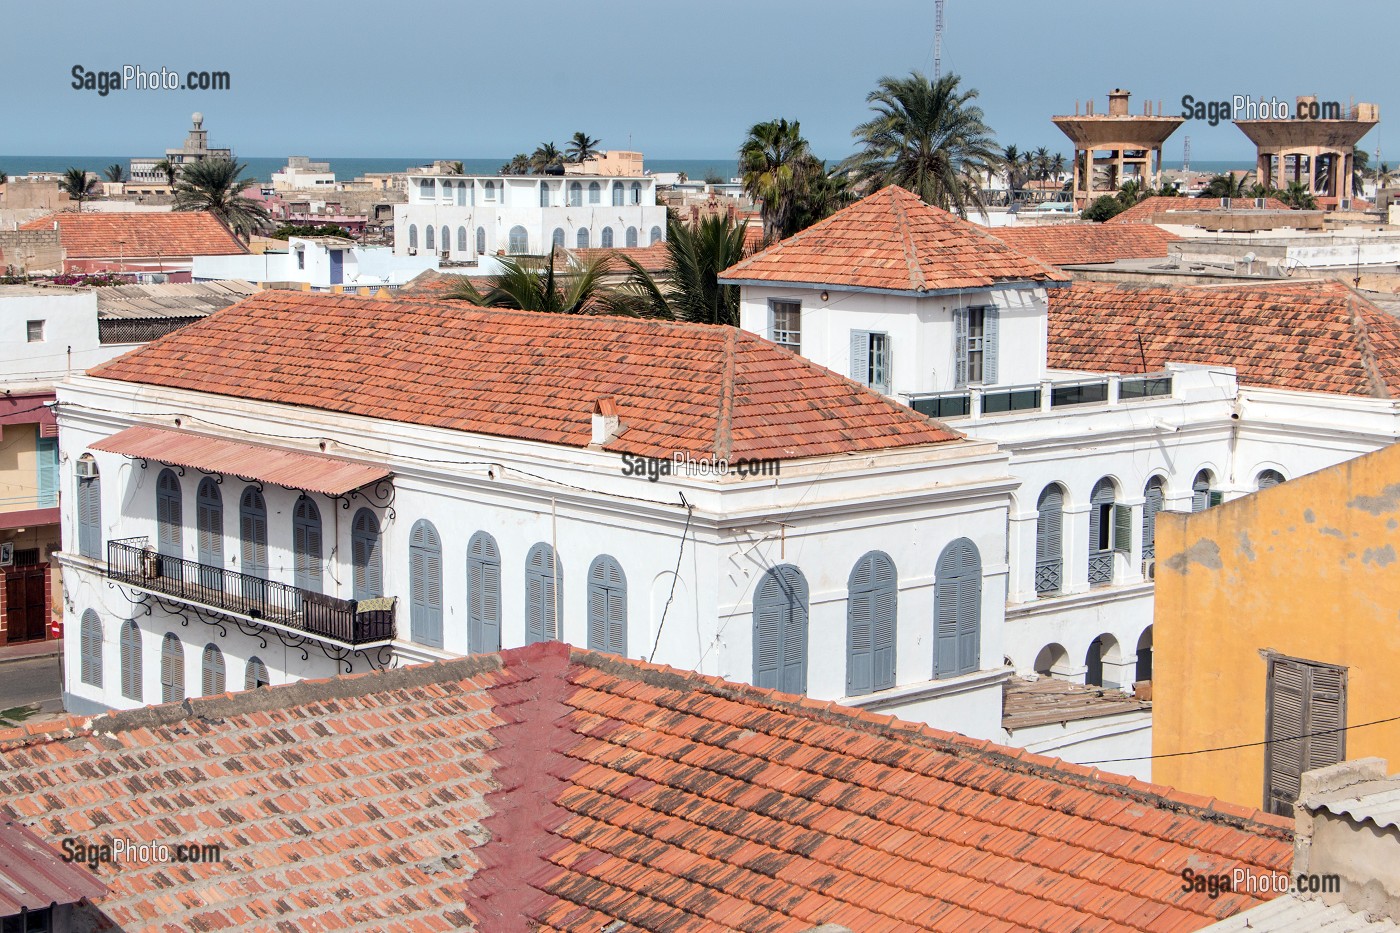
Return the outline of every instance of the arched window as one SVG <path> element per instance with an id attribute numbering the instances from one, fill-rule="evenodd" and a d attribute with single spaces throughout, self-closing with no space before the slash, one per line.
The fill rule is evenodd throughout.
<path id="1" fill-rule="evenodd" d="M 436 247 L 435 242 L 435 228 L 431 225 L 427 225 L 425 229 L 425 248 L 430 251 L 434 251 Z"/>
<path id="2" fill-rule="evenodd" d="M 496 200 L 496 187 L 494 182 L 489 180 L 484 183 L 484 191 L 485 201 L 492 202 Z"/>
<path id="3" fill-rule="evenodd" d="M 642 186 L 640 182 L 633 182 L 631 188 L 631 204 L 638 205 L 641 203 L 641 198 Z"/>
<path id="4" fill-rule="evenodd" d="M 553 231 L 552 238 L 552 246 L 563 249 L 565 245 L 565 232 L 563 228 L 557 228 Z"/>
<path id="5" fill-rule="evenodd" d="M 897 600 L 897 576 L 894 564 L 885 553 L 872 551 L 863 556 L 855 565 L 848 580 L 848 610 L 847 695 L 854 696 L 895 687 Z"/>
<path id="6" fill-rule="evenodd" d="M 582 186 L 580 182 L 575 181 L 570 183 L 568 200 L 571 207 L 582 206 Z"/>
<path id="7" fill-rule="evenodd" d="M 383 596 L 383 573 L 380 525 L 374 513 L 369 508 L 360 508 L 352 519 L 351 539 L 353 578 L 353 597 L 357 601 Z"/>
<path id="8" fill-rule="evenodd" d="M 636 227 L 629 226 L 626 231 L 625 238 L 626 247 L 631 248 L 637 247 L 639 243 L 638 231 Z"/>
<path id="9" fill-rule="evenodd" d="M 650 231 L 649 236 L 649 245 L 655 245 L 663 241 L 663 232 L 661 226 L 653 226 Z"/>
<path id="10" fill-rule="evenodd" d="M 1037 504 L 1035 589 L 1037 595 L 1052 595 L 1060 592 L 1063 580 L 1063 559 L 1062 555 L 1064 490 L 1059 484 L 1051 484 L 1042 491 Z"/>
<path id="11" fill-rule="evenodd" d="M 592 562 L 588 575 L 588 649 L 625 656 L 627 652 L 627 588 L 625 576 L 618 562 L 611 556 L 601 555 Z"/>
<path id="12" fill-rule="evenodd" d="M 466 254 L 469 249 L 469 236 L 466 226 L 459 226 L 457 230 L 456 251 L 460 254 Z"/>
<path id="13" fill-rule="evenodd" d="M 606 248 L 612 248 L 614 245 L 614 236 L 611 227 L 604 227 L 601 234 L 601 247 Z"/>
<path id="14" fill-rule="evenodd" d="M 625 198 L 623 183 L 614 181 L 612 189 L 612 206 L 623 206 Z"/>
<path id="15" fill-rule="evenodd" d="M 314 501 L 303 494 L 297 501 L 293 513 L 293 537 L 294 585 L 300 589 L 322 593 L 322 522 L 320 512 Z"/>
<path id="16" fill-rule="evenodd" d="M 1152 671 L 1152 653 L 1153 649 L 1152 626 L 1148 625 L 1139 638 L 1136 652 L 1135 681 L 1151 681 L 1153 676 Z"/>
<path id="17" fill-rule="evenodd" d="M 468 197 L 467 192 L 467 183 L 464 181 L 458 181 L 456 186 L 457 190 L 456 204 L 459 206 L 466 206 Z M 465 249 L 464 243 L 459 249 Z"/>
<path id="18" fill-rule="evenodd" d="M 203 477 L 197 489 L 197 538 L 198 562 L 202 565 L 200 570 L 201 584 L 208 589 L 221 590 L 223 585 L 222 569 L 224 565 L 224 529 L 222 497 L 219 486 L 211 477 Z"/>
<path id="19" fill-rule="evenodd" d="M 138 702 L 142 702 L 142 665 L 141 634 L 135 620 L 126 620 L 122 625 L 120 639 L 121 691 L 123 697 Z"/>
<path id="20" fill-rule="evenodd" d="M 588 200 L 590 204 L 601 204 L 601 186 L 598 181 L 590 182 L 588 190 L 589 194 Z"/>
<path id="21" fill-rule="evenodd" d="M 501 650 L 500 621 L 500 579 L 501 561 L 494 537 L 483 531 L 477 531 L 469 541 L 467 562 L 469 651 L 473 653 L 488 653 Z"/>
<path id="22" fill-rule="evenodd" d="M 419 520 L 412 528 L 410 536 L 410 570 L 411 640 L 420 644 L 441 648 L 443 644 L 442 618 L 443 614 L 441 540 L 434 526 L 428 520 Z"/>
<path id="23" fill-rule="evenodd" d="M 1142 556 L 1145 563 L 1155 559 L 1155 521 L 1165 502 L 1165 493 L 1164 480 L 1159 476 L 1153 476 L 1148 482 L 1144 490 L 1144 498 L 1141 542 Z"/>
<path id="24" fill-rule="evenodd" d="M 1102 687 L 1115 688 L 1121 686 L 1111 678 L 1118 676 L 1114 669 L 1110 669 L 1111 676 L 1106 679 L 1105 662 L 1109 662 L 1115 668 L 1119 665 L 1121 658 L 1117 640 L 1111 635 L 1103 634 L 1092 641 L 1086 654 L 1086 674 L 1085 681 L 1087 685 Z"/>
<path id="25" fill-rule="evenodd" d="M 802 572 L 793 565 L 781 565 L 766 571 L 755 593 L 753 611 L 753 673 L 755 686 L 775 689 L 792 694 L 805 694 L 807 686 L 808 586 Z"/>
<path id="26" fill-rule="evenodd" d="M 206 645 L 203 651 L 202 664 L 201 696 L 215 696 L 226 692 L 225 662 L 221 650 L 215 645 L 211 643 Z"/>
<path id="27" fill-rule="evenodd" d="M 559 612 L 562 599 L 562 569 L 552 547 L 542 542 L 533 546 L 528 553 L 526 563 L 526 644 L 543 641 L 558 640 L 560 636 L 558 625 Z"/>
<path id="28" fill-rule="evenodd" d="M 528 252 L 528 234 L 526 230 L 523 226 L 517 225 L 510 228 L 508 240 L 508 252 L 513 255 L 524 254 Z"/>
<path id="29" fill-rule="evenodd" d="M 480 255 L 486 253 L 486 233 L 484 227 L 478 227 L 476 233 L 476 252 Z"/>
<path id="30" fill-rule="evenodd" d="M 539 207 L 551 207 L 551 186 L 547 183 L 541 183 L 539 187 Z"/>
<path id="31" fill-rule="evenodd" d="M 256 487 L 248 486 L 241 495 L 239 515 L 242 594 L 247 604 L 244 608 L 245 615 L 255 612 L 265 612 L 266 592 L 265 580 L 268 574 L 267 514 L 265 498 Z"/>
<path id="32" fill-rule="evenodd" d="M 589 230 L 585 227 L 581 227 L 577 229 L 576 240 L 576 246 L 581 249 L 590 247 L 590 243 Z"/>
<path id="33" fill-rule="evenodd" d="M 171 469 L 163 469 L 157 478 L 156 498 L 157 538 L 158 552 L 162 555 L 178 558 L 182 556 L 183 513 L 182 506 L 182 489 L 177 475 Z"/>
<path id="34" fill-rule="evenodd" d="M 270 685 L 270 681 L 266 666 L 258 657 L 254 656 L 248 660 L 245 670 L 244 690 L 251 690 Z"/>
<path id="35" fill-rule="evenodd" d="M 179 638 L 172 633 L 167 633 L 162 639 L 161 662 L 161 703 L 177 702 L 185 698 L 183 645 Z"/>
<path id="36" fill-rule="evenodd" d="M 450 230 L 447 225 L 442 225 L 440 233 L 440 248 L 443 253 L 447 253 L 450 251 L 451 239 Z"/>
<path id="37" fill-rule="evenodd" d="M 952 542 L 944 549 L 937 562 L 935 584 L 935 678 L 945 678 L 976 672 L 980 665 L 981 567 L 979 551 L 969 539 L 961 538 Z"/>
<path id="38" fill-rule="evenodd" d="M 1128 529 L 1122 527 L 1124 515 L 1130 520 L 1130 510 L 1116 506 L 1116 488 L 1111 480 L 1103 478 L 1095 486 L 1091 494 L 1088 551 L 1088 581 L 1091 586 L 1109 585 L 1113 580 L 1115 550 L 1127 551 L 1130 546 Z"/>
<path id="39" fill-rule="evenodd" d="M 408 230 L 408 247 L 415 250 L 418 246 L 418 229 L 416 224 L 410 224 Z"/>
<path id="40" fill-rule="evenodd" d="M 1256 479 L 1256 489 L 1262 490 L 1276 486 L 1286 482 L 1285 478 L 1279 471 L 1271 469 L 1265 469 L 1259 473 Z"/>
<path id="41" fill-rule="evenodd" d="M 102 651 L 103 637 L 101 620 L 95 611 L 90 608 L 83 612 L 80 624 L 80 678 L 83 683 L 99 688 L 103 687 L 103 664 Z"/>
<path id="42" fill-rule="evenodd" d="M 1203 511 L 1212 506 L 1220 504 L 1222 498 L 1220 493 L 1211 489 L 1213 477 L 1210 471 L 1203 469 L 1197 473 L 1193 481 L 1191 509 L 1193 513 Z"/>
<path id="43" fill-rule="evenodd" d="M 78 462 L 83 465 L 77 483 L 79 539 L 79 552 L 82 556 L 93 559 L 102 559 L 101 500 L 100 476 L 97 465 L 91 455 L 84 455 Z"/>

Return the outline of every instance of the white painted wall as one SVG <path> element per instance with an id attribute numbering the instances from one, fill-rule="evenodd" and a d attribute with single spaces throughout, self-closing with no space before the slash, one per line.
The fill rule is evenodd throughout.
<path id="1" fill-rule="evenodd" d="M 286 251 L 230 256 L 203 256 L 194 258 L 192 276 L 195 281 L 235 279 L 253 282 L 305 282 L 315 290 L 331 289 L 330 248 L 324 244 L 302 238 L 291 237 Z M 356 245 L 341 250 L 344 256 L 342 284 L 347 287 L 399 286 L 426 270 L 439 268 L 438 256 L 428 253 L 412 256 L 395 254 L 389 247 L 367 247 Z M 298 250 L 305 256 L 305 268 L 299 268 L 296 259 Z"/>
<path id="2" fill-rule="evenodd" d="M 0 286 L 0 382 L 12 384 L 49 383 L 107 361 L 131 349 L 130 345 L 102 345 L 99 341 L 96 294 L 92 289 L 16 286 Z M 43 340 L 35 342 L 28 341 L 28 321 L 43 321 Z"/>
<path id="3" fill-rule="evenodd" d="M 1151 713 L 1147 709 L 1080 720 L 1029 727 L 1005 732 L 1004 743 L 1039 754 L 1060 758 L 1069 762 L 1097 767 L 1104 771 L 1131 776 L 1143 781 L 1151 781 Z"/>

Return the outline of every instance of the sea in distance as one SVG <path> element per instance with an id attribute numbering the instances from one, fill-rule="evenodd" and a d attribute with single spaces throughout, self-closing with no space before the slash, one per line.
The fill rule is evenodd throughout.
<path id="1" fill-rule="evenodd" d="M 0 170 L 13 177 L 33 172 L 61 172 L 70 167 L 79 167 L 100 175 L 114 162 L 128 169 L 131 156 L 0 156 Z M 347 181 L 368 173 L 401 172 L 411 167 L 431 164 L 431 158 L 357 158 L 313 157 L 314 161 L 328 161 L 338 180 Z M 659 173 L 683 172 L 692 180 L 702 180 L 710 173 L 725 179 L 733 178 L 738 172 L 736 159 L 646 159 L 647 171 Z M 250 176 L 265 182 L 286 164 L 286 157 L 240 157 Z M 1249 159 L 1192 161 L 1192 171 L 1213 173 L 1254 168 Z M 462 159 L 467 172 L 477 174 L 495 174 L 508 158 Z M 1164 169 L 1180 169 L 1181 162 L 1164 161 Z"/>

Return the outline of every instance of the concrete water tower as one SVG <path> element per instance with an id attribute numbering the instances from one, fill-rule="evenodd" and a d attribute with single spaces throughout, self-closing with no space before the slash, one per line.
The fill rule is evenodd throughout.
<path id="1" fill-rule="evenodd" d="M 1286 190 L 1291 182 L 1302 182 L 1324 207 L 1339 207 L 1341 200 L 1350 199 L 1355 146 L 1379 121 L 1379 107 L 1373 103 L 1360 103 L 1345 107 L 1338 102 L 1319 102 L 1315 96 L 1298 96 L 1294 113 L 1274 118 L 1234 120 L 1235 125 L 1257 146 L 1256 181 L 1269 187 Z"/>
<path id="2" fill-rule="evenodd" d="M 1126 181 L 1136 181 L 1143 187 L 1158 187 L 1160 180 L 1162 147 L 1166 140 L 1185 120 L 1179 116 L 1162 116 L 1160 102 L 1154 115 L 1150 102 L 1144 105 L 1142 115 L 1131 115 L 1129 105 L 1130 91 L 1115 88 L 1108 96 L 1108 113 L 1095 115 L 1093 99 L 1085 102 L 1083 115 L 1077 100 L 1074 115 L 1054 116 L 1052 120 L 1070 140 L 1074 147 L 1072 194 L 1076 208 L 1082 208 L 1099 196 L 1116 193 Z"/>

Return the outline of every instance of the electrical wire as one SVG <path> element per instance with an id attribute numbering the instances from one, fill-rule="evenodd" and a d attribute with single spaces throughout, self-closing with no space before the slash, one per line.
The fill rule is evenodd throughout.
<path id="1" fill-rule="evenodd" d="M 677 559 L 670 590 L 657 629 L 652 650 L 646 660 L 653 662 L 659 645 L 659 641 L 666 619 L 668 611 L 673 599 L 678 580 L 686 541 L 694 509 L 685 499 L 684 494 L 680 493 L 681 501 L 688 511 L 680 542 Z"/>
<path id="2" fill-rule="evenodd" d="M 1331 729 L 1321 730 L 1301 735 L 1226 746 L 1152 755 L 1080 762 L 1084 765 L 1095 765 L 1174 758 L 1224 751 L 1266 746 L 1286 742 L 1299 741 L 1317 736 L 1338 734 L 1377 725 L 1400 721 L 1400 715 L 1388 718 Z"/>

